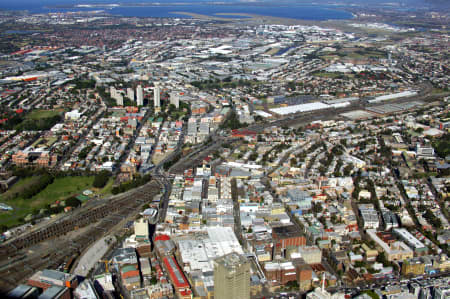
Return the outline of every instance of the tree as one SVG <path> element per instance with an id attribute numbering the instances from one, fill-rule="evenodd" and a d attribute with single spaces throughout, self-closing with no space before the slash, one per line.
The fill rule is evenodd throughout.
<path id="1" fill-rule="evenodd" d="M 75 197 L 71 197 L 65 201 L 66 206 L 69 207 L 79 207 L 81 205 L 81 201 L 79 200 Z"/>
<path id="2" fill-rule="evenodd" d="M 315 213 L 319 213 L 323 211 L 323 209 L 322 205 L 318 202 L 314 204 L 313 208 L 313 212 Z"/>
<path id="3" fill-rule="evenodd" d="M 93 187 L 98 188 L 103 188 L 106 184 L 108 181 L 111 174 L 109 171 L 103 170 L 102 170 L 95 176 L 93 184 Z"/>
<path id="4" fill-rule="evenodd" d="M 150 278 L 150 282 L 153 286 L 154 285 L 157 283 L 157 279 L 156 276 L 152 276 L 151 280 Z"/>
<path id="5" fill-rule="evenodd" d="M 252 152 L 249 157 L 250 162 L 251 161 L 255 161 L 258 157 L 258 153 L 256 152 Z"/>
<path id="6" fill-rule="evenodd" d="M 290 161 L 290 165 L 291 167 L 295 167 L 297 164 L 297 160 L 294 158 L 293 157 Z"/>
<path id="7" fill-rule="evenodd" d="M 384 252 L 380 252 L 382 253 L 379 253 L 376 259 L 377 262 L 381 263 L 386 267 L 390 265 L 390 263 L 387 259 Z"/>

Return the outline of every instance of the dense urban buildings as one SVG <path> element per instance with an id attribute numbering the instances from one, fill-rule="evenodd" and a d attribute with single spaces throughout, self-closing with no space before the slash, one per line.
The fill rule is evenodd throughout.
<path id="1" fill-rule="evenodd" d="M 186 17 L 122 17 L 108 12 L 122 6 L 82 5 L 82 11 L 54 13 L 0 12 L 0 229 L 0 294 L 14 298 L 333 298 L 439 299 L 449 297 L 449 255 L 450 119 L 448 11 L 434 11 L 432 3 L 412 11 L 385 4 L 383 9 L 367 4 L 342 8 L 354 14 L 350 20 L 310 21 L 276 17 L 196 14 Z"/>
<path id="2" fill-rule="evenodd" d="M 243 256 L 234 252 L 227 255 L 220 257 L 214 261 L 214 298 L 250 298 L 250 264 L 247 259 Z"/>

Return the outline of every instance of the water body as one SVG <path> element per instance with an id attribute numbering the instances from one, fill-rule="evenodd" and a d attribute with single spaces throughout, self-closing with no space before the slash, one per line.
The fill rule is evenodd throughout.
<path id="1" fill-rule="evenodd" d="M 36 31 L 20 30 L 8 30 L 2 33 L 3 34 L 19 34 L 24 35 L 36 33 Z"/>
<path id="2" fill-rule="evenodd" d="M 219 13 L 233 13 L 237 14 L 241 13 L 254 14 L 266 16 L 307 20 L 349 19 L 353 17 L 350 13 L 335 7 L 323 5 L 281 4 L 254 5 L 235 2 L 221 2 L 224 4 L 211 4 L 196 0 L 182 0 L 164 1 L 164 4 L 158 5 L 136 6 L 130 5 L 133 3 L 150 3 L 137 0 L 123 0 L 116 2 L 113 0 L 84 0 L 80 1 L 72 0 L 17 0 L 15 1 L 0 1 L 0 9 L 7 10 L 26 10 L 32 13 L 45 13 L 104 10 L 110 14 L 127 17 L 172 17 L 189 18 L 189 16 L 174 13 L 177 12 L 184 12 L 215 16 Z M 91 7 L 75 7 L 81 4 L 104 4 Z M 107 4 L 120 4 L 120 6 L 116 7 L 107 6 Z M 228 16 L 220 15 L 220 17 L 232 17 Z"/>

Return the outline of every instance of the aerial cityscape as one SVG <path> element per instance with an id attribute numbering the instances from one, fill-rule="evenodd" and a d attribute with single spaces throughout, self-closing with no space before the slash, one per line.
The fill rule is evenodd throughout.
<path id="1" fill-rule="evenodd" d="M 173 0 L 157 2 L 142 0 L 44 0 L 0 1 L 0 298 L 79 299 L 168 299 L 265 299 L 274 298 L 337 299 L 450 299 L 450 2 L 443 0 L 396 0 L 241 1 Z"/>

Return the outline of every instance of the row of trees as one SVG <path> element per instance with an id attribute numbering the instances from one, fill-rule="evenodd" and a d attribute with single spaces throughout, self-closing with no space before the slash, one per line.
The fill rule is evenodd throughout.
<path id="1" fill-rule="evenodd" d="M 226 120 L 225 120 L 221 126 L 222 129 L 229 129 L 233 130 L 241 128 L 245 126 L 246 124 L 240 122 L 238 117 L 234 110 L 233 109 Z"/>
<path id="2" fill-rule="evenodd" d="M 23 190 L 21 196 L 26 199 L 29 199 L 43 190 L 54 181 L 54 177 L 53 176 L 49 174 L 45 174 L 45 175 L 39 177 L 38 181 L 34 184 L 28 187 L 27 189 Z"/>
<path id="3" fill-rule="evenodd" d="M 54 125 L 60 122 L 62 118 L 62 114 L 58 114 L 51 117 L 36 119 L 26 119 L 16 126 L 15 129 L 19 130 L 20 131 L 28 131 L 26 130 L 34 131 L 39 130 L 39 131 L 43 130 L 47 130 L 51 129 Z"/>
<path id="4" fill-rule="evenodd" d="M 95 176 L 93 184 L 93 187 L 98 188 L 102 188 L 106 185 L 108 181 L 111 176 L 111 174 L 110 172 L 106 170 L 102 170 Z"/>
<path id="5" fill-rule="evenodd" d="M 151 176 L 152 175 L 148 174 L 143 176 L 139 176 L 139 175 L 132 180 L 113 187 L 111 192 L 115 195 L 116 194 L 122 193 L 145 184 L 151 180 Z"/>
<path id="6" fill-rule="evenodd" d="M 221 81 L 217 79 L 218 80 L 213 80 L 195 81 L 190 84 L 194 86 L 201 90 L 207 90 L 225 88 L 235 88 L 239 86 L 246 86 L 248 87 L 255 83 L 256 81 L 243 80 L 243 79 L 233 81 L 231 77 L 226 77 L 228 78 L 225 78 Z"/>

